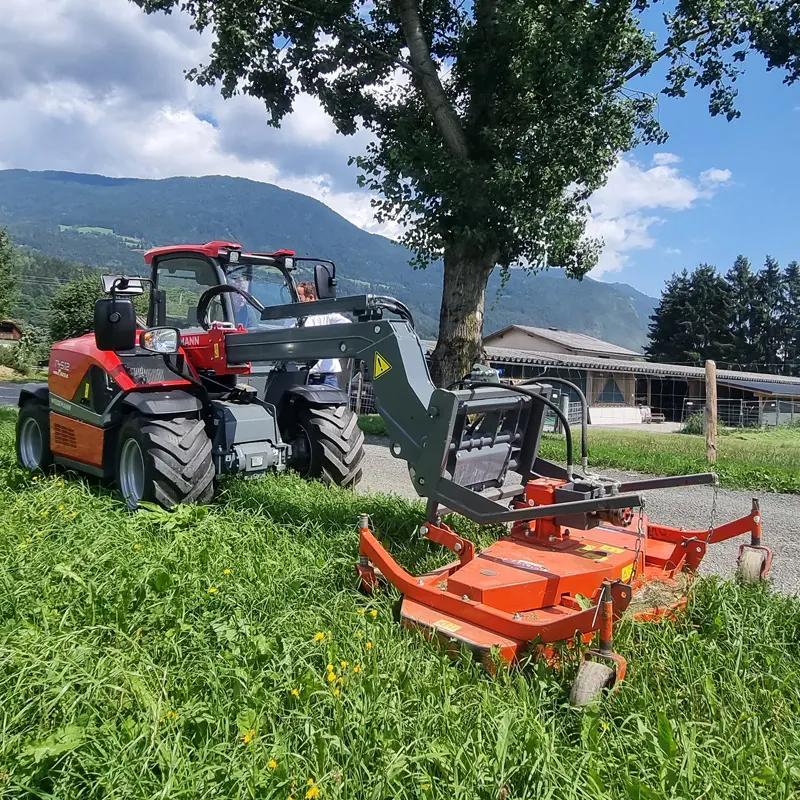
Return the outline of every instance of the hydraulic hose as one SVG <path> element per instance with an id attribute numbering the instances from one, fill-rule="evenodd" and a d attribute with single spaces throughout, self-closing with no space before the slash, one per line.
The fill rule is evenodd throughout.
<path id="1" fill-rule="evenodd" d="M 413 330 L 415 327 L 413 316 L 410 310 L 405 304 L 393 297 L 377 295 L 372 295 L 371 298 L 376 305 L 398 315 L 407 321 Z"/>
<path id="2" fill-rule="evenodd" d="M 584 393 L 577 384 L 565 379 L 557 377 L 540 378 L 547 382 L 559 383 L 565 385 L 574 390 L 579 397 L 582 409 L 581 440 L 581 461 L 584 472 L 588 471 L 588 405 L 586 397 Z M 537 383 L 540 379 L 534 378 L 520 382 L 521 386 Z"/>
<path id="3" fill-rule="evenodd" d="M 547 406 L 554 412 L 561 422 L 564 428 L 567 454 L 567 476 L 570 482 L 573 478 L 574 465 L 573 456 L 573 444 L 571 430 L 569 423 L 566 417 L 558 406 L 547 398 L 542 395 L 538 395 L 527 391 L 519 386 L 513 386 L 502 384 L 488 384 L 480 382 L 462 381 L 461 384 L 466 388 L 472 389 L 489 385 L 493 388 L 500 388 L 504 390 L 515 392 L 531 399 L 538 401 Z"/>

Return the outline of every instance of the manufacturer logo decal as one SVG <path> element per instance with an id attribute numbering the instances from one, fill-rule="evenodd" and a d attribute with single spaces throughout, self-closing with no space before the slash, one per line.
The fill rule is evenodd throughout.
<path id="1" fill-rule="evenodd" d="M 453 622 L 448 620 L 441 619 L 434 622 L 433 626 L 438 629 L 445 630 L 449 632 L 454 633 L 461 629 L 461 626 Z"/>
<path id="2" fill-rule="evenodd" d="M 376 351 L 375 355 L 373 373 L 373 379 L 379 378 L 392 369 L 391 365 L 382 354 Z"/>

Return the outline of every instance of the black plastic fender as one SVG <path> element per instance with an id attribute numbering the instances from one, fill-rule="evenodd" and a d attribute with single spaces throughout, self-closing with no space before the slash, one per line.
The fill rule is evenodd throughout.
<path id="1" fill-rule="evenodd" d="M 144 416 L 152 417 L 173 416 L 181 416 L 200 413 L 204 407 L 202 401 L 194 395 L 184 390 L 174 390 L 170 391 L 140 392 L 133 391 L 124 397 L 121 404 L 124 409 L 131 409 Z"/>
<path id="2" fill-rule="evenodd" d="M 47 406 L 49 403 L 49 388 L 47 384 L 28 383 L 23 385 L 20 390 L 18 401 L 18 407 L 21 407 L 30 400 L 36 400 Z"/>
<path id="3" fill-rule="evenodd" d="M 300 398 L 310 405 L 317 406 L 339 406 L 348 404 L 348 396 L 342 389 L 323 384 L 318 385 L 303 385 L 295 386 L 287 390 L 286 394 L 287 396 Z"/>

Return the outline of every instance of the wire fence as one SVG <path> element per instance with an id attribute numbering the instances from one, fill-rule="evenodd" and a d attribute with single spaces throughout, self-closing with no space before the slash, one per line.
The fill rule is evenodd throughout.
<path id="1" fill-rule="evenodd" d="M 717 405 L 718 422 L 728 427 L 741 428 L 800 425 L 800 400 L 764 399 L 760 400 L 720 399 Z M 681 419 L 683 427 L 691 426 L 693 422 L 700 428 L 705 414 L 706 402 L 704 397 L 684 397 Z"/>
<path id="2" fill-rule="evenodd" d="M 732 428 L 749 428 L 800 425 L 800 400 L 782 399 L 769 400 L 718 399 L 718 419 L 720 424 Z M 629 411 L 635 419 L 626 420 L 625 424 L 639 422 L 647 424 L 668 423 L 680 423 L 681 427 L 690 429 L 695 426 L 702 433 L 705 410 L 705 398 L 698 396 L 682 397 L 677 395 L 669 398 L 668 408 L 674 411 L 665 415 L 658 405 L 647 406 L 641 401 Z M 350 408 L 360 414 L 376 414 L 374 391 L 371 382 L 363 381 L 360 387 L 356 376 L 350 387 Z M 554 390 L 550 399 L 565 412 L 571 426 L 580 426 L 582 411 L 581 404 L 571 399 L 567 406 L 566 395 Z M 560 432 L 561 426 L 555 414 L 549 409 L 545 417 L 544 430 L 550 432 Z M 601 409 L 624 408 L 618 404 L 605 404 L 590 408 L 590 424 L 602 424 L 598 413 Z M 678 428 L 673 424 L 672 431 Z"/>

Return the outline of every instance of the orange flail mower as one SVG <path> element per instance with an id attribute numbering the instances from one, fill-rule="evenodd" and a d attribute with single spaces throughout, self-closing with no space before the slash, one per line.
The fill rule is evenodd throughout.
<path id="1" fill-rule="evenodd" d="M 419 533 L 453 552 L 459 559 L 419 578 L 408 574 L 388 553 L 369 528 L 367 518 L 361 519 L 359 575 L 364 586 L 373 590 L 380 575 L 402 592 L 401 618 L 404 625 L 418 627 L 448 644 L 467 645 L 490 667 L 494 650 L 502 660 L 513 662 L 533 646 L 546 655 L 552 653 L 551 645 L 578 637 L 587 645 L 597 634 L 598 646 L 587 650 L 570 698 L 575 705 L 591 701 L 603 688 L 615 688 L 624 677 L 627 661 L 613 650 L 613 625 L 625 611 L 645 621 L 672 616 L 687 603 L 686 589 L 710 545 L 750 533 L 750 543 L 739 546 L 739 572 L 749 580 L 763 579 L 771 565 L 771 551 L 761 544 L 762 523 L 757 499 L 749 515 L 712 529 L 688 530 L 651 523 L 643 510 L 628 509 L 585 530 L 557 523 L 556 490 L 565 486 L 567 481 L 541 477 L 528 481 L 523 495 L 511 504 L 514 509 L 551 507 L 551 515 L 512 523 L 507 533 L 481 552 L 443 523 L 425 523 Z"/>

